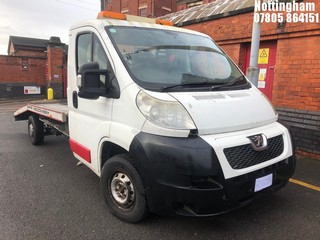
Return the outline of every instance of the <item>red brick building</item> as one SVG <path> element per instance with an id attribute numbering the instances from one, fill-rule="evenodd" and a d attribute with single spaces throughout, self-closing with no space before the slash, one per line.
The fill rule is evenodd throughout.
<path id="1" fill-rule="evenodd" d="M 134 15 L 153 18 L 156 17 L 162 16 L 173 12 L 176 12 L 176 0 L 104 0 L 104 5 L 106 10 L 110 11 L 119 12 L 126 14 Z"/>
<path id="2" fill-rule="evenodd" d="M 66 84 L 66 71 L 67 57 L 65 44 L 61 43 L 60 39 L 56 37 L 51 37 L 50 40 L 10 36 L 8 46 L 8 55 L 0 55 L 0 98 L 28 97 L 42 95 L 46 96 L 46 90 L 49 86 L 53 88 L 55 92 L 55 97 L 58 98 L 65 96 L 64 91 Z"/>

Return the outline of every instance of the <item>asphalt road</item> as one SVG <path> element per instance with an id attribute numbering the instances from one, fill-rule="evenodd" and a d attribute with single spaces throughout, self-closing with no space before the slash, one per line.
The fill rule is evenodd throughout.
<path id="1" fill-rule="evenodd" d="M 52 136 L 46 137 L 44 145 L 37 147 L 30 145 L 27 133 L 26 122 L 14 122 L 12 111 L 0 104 L 0 236 L 0 240 L 31 239 L 118 239 L 223 239 L 320 239 L 320 192 L 289 182 L 285 188 L 256 202 L 251 205 L 227 214 L 208 218 L 167 217 L 152 215 L 140 224 L 127 224 L 113 217 L 108 211 L 103 200 L 99 185 L 99 178 L 85 166 L 76 166 L 77 162 L 68 147 L 68 139 L 62 136 L 56 137 Z M 309 159 L 299 159 L 295 178 L 307 182 L 316 186 L 320 186 L 320 161 Z"/>

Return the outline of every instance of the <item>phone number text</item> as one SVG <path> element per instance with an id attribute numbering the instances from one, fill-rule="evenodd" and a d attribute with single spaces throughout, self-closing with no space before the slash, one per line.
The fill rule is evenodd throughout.
<path id="1" fill-rule="evenodd" d="M 319 23 L 319 13 L 285 13 L 287 14 L 281 13 L 255 13 L 254 16 L 254 20 L 255 22 L 276 23 L 276 22 L 281 23 L 285 21 L 288 23 L 299 23 L 297 22 L 306 23 Z"/>

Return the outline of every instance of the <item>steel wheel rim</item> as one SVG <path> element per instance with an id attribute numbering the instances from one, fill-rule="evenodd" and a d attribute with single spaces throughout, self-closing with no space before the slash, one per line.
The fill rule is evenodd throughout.
<path id="1" fill-rule="evenodd" d="M 34 133 L 34 129 L 33 124 L 29 124 L 29 129 L 28 127 L 29 131 L 29 136 L 32 137 L 33 137 Z"/>
<path id="2" fill-rule="evenodd" d="M 135 197 L 135 191 L 134 186 L 130 178 L 125 174 L 121 172 L 117 172 L 113 177 L 110 184 L 111 194 L 112 197 L 115 202 L 122 208 L 126 209 L 130 209 L 134 203 Z"/>

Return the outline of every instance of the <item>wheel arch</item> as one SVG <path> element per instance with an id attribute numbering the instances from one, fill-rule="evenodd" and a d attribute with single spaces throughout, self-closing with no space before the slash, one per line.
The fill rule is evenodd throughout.
<path id="1" fill-rule="evenodd" d="M 103 141 L 100 146 L 100 164 L 99 169 L 101 173 L 101 171 L 105 163 L 111 158 L 117 155 L 123 154 L 127 154 L 129 153 L 124 147 L 117 144 L 113 142 L 109 141 Z"/>

